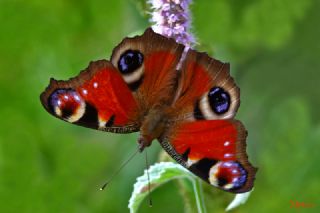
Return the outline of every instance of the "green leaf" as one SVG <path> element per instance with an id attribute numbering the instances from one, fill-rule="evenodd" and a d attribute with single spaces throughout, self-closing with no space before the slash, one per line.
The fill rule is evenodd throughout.
<path id="1" fill-rule="evenodd" d="M 178 164 L 170 162 L 162 162 L 151 166 L 148 170 L 150 179 L 150 191 L 152 191 L 161 185 L 171 180 L 181 178 L 189 178 L 191 181 L 195 176 L 185 168 Z M 129 201 L 129 208 L 131 213 L 137 212 L 138 208 L 145 197 L 148 196 L 148 177 L 146 169 L 143 175 L 137 178 L 137 182 L 134 185 L 134 189 L 132 193 L 131 197 Z"/>
<path id="2" fill-rule="evenodd" d="M 229 211 L 239 206 L 240 205 L 245 203 L 248 199 L 250 195 L 253 190 L 253 189 L 250 191 L 245 193 L 237 194 L 236 195 L 234 199 L 232 201 L 228 206 L 226 209 L 226 211 Z"/>
<path id="3" fill-rule="evenodd" d="M 131 213 L 137 212 L 140 205 L 144 199 L 148 196 L 148 192 L 149 182 L 150 181 L 150 191 L 154 190 L 158 187 L 167 182 L 172 180 L 182 178 L 186 178 L 191 181 L 193 185 L 197 207 L 199 213 L 205 213 L 206 209 L 203 200 L 202 181 L 182 166 L 178 164 L 170 162 L 163 162 L 152 165 L 148 170 L 150 180 L 148 178 L 147 170 L 145 170 L 143 175 L 137 178 L 137 181 L 134 185 L 134 189 L 130 198 L 128 207 L 129 207 Z M 248 193 L 237 194 L 231 203 L 227 207 L 226 211 L 233 209 L 246 202 L 251 192 L 246 192 Z"/>

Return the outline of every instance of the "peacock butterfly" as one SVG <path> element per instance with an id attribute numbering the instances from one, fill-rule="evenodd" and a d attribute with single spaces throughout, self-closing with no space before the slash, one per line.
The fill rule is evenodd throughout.
<path id="1" fill-rule="evenodd" d="M 102 60 L 91 62 L 88 67 L 77 76 L 66 81 L 59 81 L 51 79 L 49 85 L 41 95 L 41 102 L 48 112 L 58 118 L 71 123 L 99 130 L 120 133 L 128 133 L 140 131 L 140 136 L 138 140 L 140 151 L 149 146 L 155 138 L 173 159 L 210 184 L 223 190 L 235 193 L 242 193 L 252 189 L 256 170 L 249 162 L 246 152 L 246 140 L 247 132 L 242 123 L 234 118 L 240 103 L 239 90 L 229 72 L 229 65 L 209 57 L 206 53 L 201 53 L 191 49 L 187 49 L 173 40 L 157 34 L 150 28 L 145 31 L 143 35 L 132 38 L 125 38 L 113 51 L 110 61 Z M 184 50 L 186 55 L 182 57 Z M 178 63 L 180 68 L 177 70 Z"/>

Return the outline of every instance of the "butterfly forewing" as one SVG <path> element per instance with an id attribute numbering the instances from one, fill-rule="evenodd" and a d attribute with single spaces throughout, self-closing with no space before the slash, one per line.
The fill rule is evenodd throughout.
<path id="1" fill-rule="evenodd" d="M 215 186 L 224 190 L 236 193 L 248 191 L 252 188 L 256 169 L 252 167 L 247 158 L 245 147 L 246 132 L 241 122 L 234 120 L 201 120 L 201 121 L 178 123 L 168 130 L 168 133 L 160 139 L 162 145 L 167 152 L 176 160 L 195 174 L 207 182 Z"/>
<path id="2" fill-rule="evenodd" d="M 90 63 L 89 67 L 83 71 L 76 77 L 66 81 L 61 81 L 51 80 L 49 86 L 41 95 L 41 102 L 48 112 L 61 119 L 71 123 L 91 128 L 107 131 L 122 133 L 134 132 L 139 130 L 145 116 L 152 107 L 172 103 L 172 94 L 176 86 L 177 76 L 176 67 L 180 59 L 184 46 L 176 43 L 174 40 L 166 38 L 155 33 L 151 29 L 147 29 L 143 35 L 132 38 L 125 38 L 113 51 L 110 62 L 106 60 L 102 60 Z"/>
<path id="3" fill-rule="evenodd" d="M 57 81 L 52 79 L 49 86 L 41 95 L 41 102 L 48 112 L 57 117 L 68 122 L 87 127 L 97 129 L 115 132 L 119 132 L 124 133 L 137 131 L 140 129 L 134 119 L 134 109 L 137 108 L 137 103 L 132 94 L 123 80 L 122 77 L 111 63 L 105 60 L 99 60 L 101 61 L 91 62 L 89 66 L 76 77 L 66 81 Z"/>
<path id="4" fill-rule="evenodd" d="M 223 63 L 210 57 L 205 53 L 200 53 L 193 50 L 190 50 L 187 55 L 181 69 L 181 77 L 179 80 L 178 91 L 176 95 L 176 101 L 172 108 L 181 110 L 174 110 L 174 113 L 177 113 L 175 117 L 188 117 L 192 120 L 206 120 L 225 119 L 229 119 L 234 117 L 240 104 L 240 92 L 229 72 L 230 66 L 228 63 Z"/>
<path id="5" fill-rule="evenodd" d="M 248 161 L 246 153 L 246 137 L 247 133 L 244 127 L 240 121 L 233 120 L 240 103 L 239 94 L 239 90 L 229 72 L 230 64 L 223 63 L 210 57 L 206 54 L 190 50 L 187 54 L 186 58 L 182 66 L 177 92 L 175 96 L 175 101 L 169 110 L 170 118 L 169 127 L 163 135 L 159 138 L 162 146 L 172 157 L 202 179 L 211 184 L 223 190 L 238 193 L 248 191 L 252 189 L 256 170 Z"/>
<path id="6" fill-rule="evenodd" d="M 173 94 L 176 88 L 178 72 L 176 70 L 177 65 L 181 57 L 184 47 L 183 45 L 177 43 L 172 39 L 167 38 L 154 33 L 151 29 L 147 29 L 143 35 L 137 37 L 124 39 L 113 51 L 111 61 L 115 67 L 117 67 L 126 82 L 129 86 L 138 102 L 139 106 L 139 112 L 142 118 L 151 109 L 156 106 L 172 104 Z M 136 63 L 125 63 L 127 59 L 129 62 L 132 58 L 136 58 L 143 62 L 139 68 L 135 69 L 131 69 L 130 66 L 135 67 Z"/>

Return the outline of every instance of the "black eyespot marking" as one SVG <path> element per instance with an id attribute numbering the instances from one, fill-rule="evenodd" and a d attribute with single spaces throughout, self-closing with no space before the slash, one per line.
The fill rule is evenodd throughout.
<path id="1" fill-rule="evenodd" d="M 135 81 L 132 83 L 128 84 L 128 88 L 129 87 L 131 91 L 135 91 L 138 90 L 143 81 L 144 77 L 143 75 L 140 79 L 139 77 L 139 80 Z"/>
<path id="2" fill-rule="evenodd" d="M 125 74 L 129 74 L 133 72 L 137 69 L 142 65 L 144 59 L 142 53 L 136 50 L 128 50 L 122 54 L 118 62 L 118 68 L 122 74 L 127 75 Z"/>
<path id="3" fill-rule="evenodd" d="M 214 87 L 208 92 L 209 103 L 212 109 L 215 113 L 219 115 L 224 113 L 227 112 L 230 106 L 230 95 L 222 88 L 218 87 Z"/>
<path id="4" fill-rule="evenodd" d="M 184 161 L 187 161 L 188 160 L 188 156 L 191 150 L 189 147 L 182 155 L 183 156 L 181 156 Z"/>
<path id="5" fill-rule="evenodd" d="M 199 105 L 200 104 L 198 100 L 195 105 L 194 112 L 193 111 L 194 117 L 195 119 L 200 120 L 204 120 L 204 116 L 199 106 Z"/>
<path id="6" fill-rule="evenodd" d="M 227 184 L 229 183 L 227 179 L 223 177 L 219 177 L 218 180 L 218 186 L 222 187 Z"/>
<path id="7" fill-rule="evenodd" d="M 67 107 L 63 109 L 61 117 L 63 118 L 67 118 L 73 115 L 74 113 L 74 109 L 70 107 Z"/>
<path id="8" fill-rule="evenodd" d="M 115 114 L 114 116 L 113 114 L 105 125 L 105 127 L 109 127 L 113 126 L 115 118 Z"/>
<path id="9" fill-rule="evenodd" d="M 214 159 L 204 158 L 191 165 L 189 169 L 197 175 L 207 181 L 208 181 L 210 168 L 218 162 Z"/>
<path id="10" fill-rule="evenodd" d="M 85 113 L 84 113 L 83 117 L 79 118 L 81 119 L 77 121 L 76 124 L 83 126 L 84 126 L 97 129 L 98 127 L 98 113 L 96 108 L 88 103 L 86 103 Z"/>

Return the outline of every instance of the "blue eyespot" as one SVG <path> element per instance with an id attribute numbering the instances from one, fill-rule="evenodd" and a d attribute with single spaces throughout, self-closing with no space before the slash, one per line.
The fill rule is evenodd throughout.
<path id="1" fill-rule="evenodd" d="M 248 177 L 248 173 L 240 163 L 236 161 L 220 161 L 211 167 L 209 173 L 209 177 L 208 179 L 211 184 L 222 188 L 225 190 L 234 191 L 242 188 L 246 184 Z"/>
<path id="2" fill-rule="evenodd" d="M 245 184 L 247 180 L 247 173 L 241 164 L 237 162 L 233 161 L 227 161 L 225 162 L 221 162 L 219 166 L 219 173 L 217 174 L 218 182 L 219 180 L 219 185 L 223 186 L 230 183 L 232 184 L 232 189 L 236 189 L 240 188 L 245 185 Z"/>
<path id="3" fill-rule="evenodd" d="M 208 92 L 209 103 L 212 109 L 215 113 L 219 115 L 224 113 L 227 112 L 230 106 L 230 96 L 223 88 L 219 87 L 214 87 Z"/>
<path id="4" fill-rule="evenodd" d="M 141 52 L 134 50 L 127 50 L 127 51 L 123 53 L 120 57 L 120 59 L 118 62 L 118 68 L 122 74 L 127 75 L 125 74 L 129 74 L 133 72 L 141 66 L 143 62 L 143 56 Z"/>
<path id="5" fill-rule="evenodd" d="M 81 114 L 83 110 L 77 111 L 84 106 L 84 102 L 77 92 L 71 89 L 58 89 L 51 94 L 48 101 L 48 105 L 51 111 L 57 116 L 62 118 L 66 118 L 66 119 L 78 113 L 79 115 Z"/>

